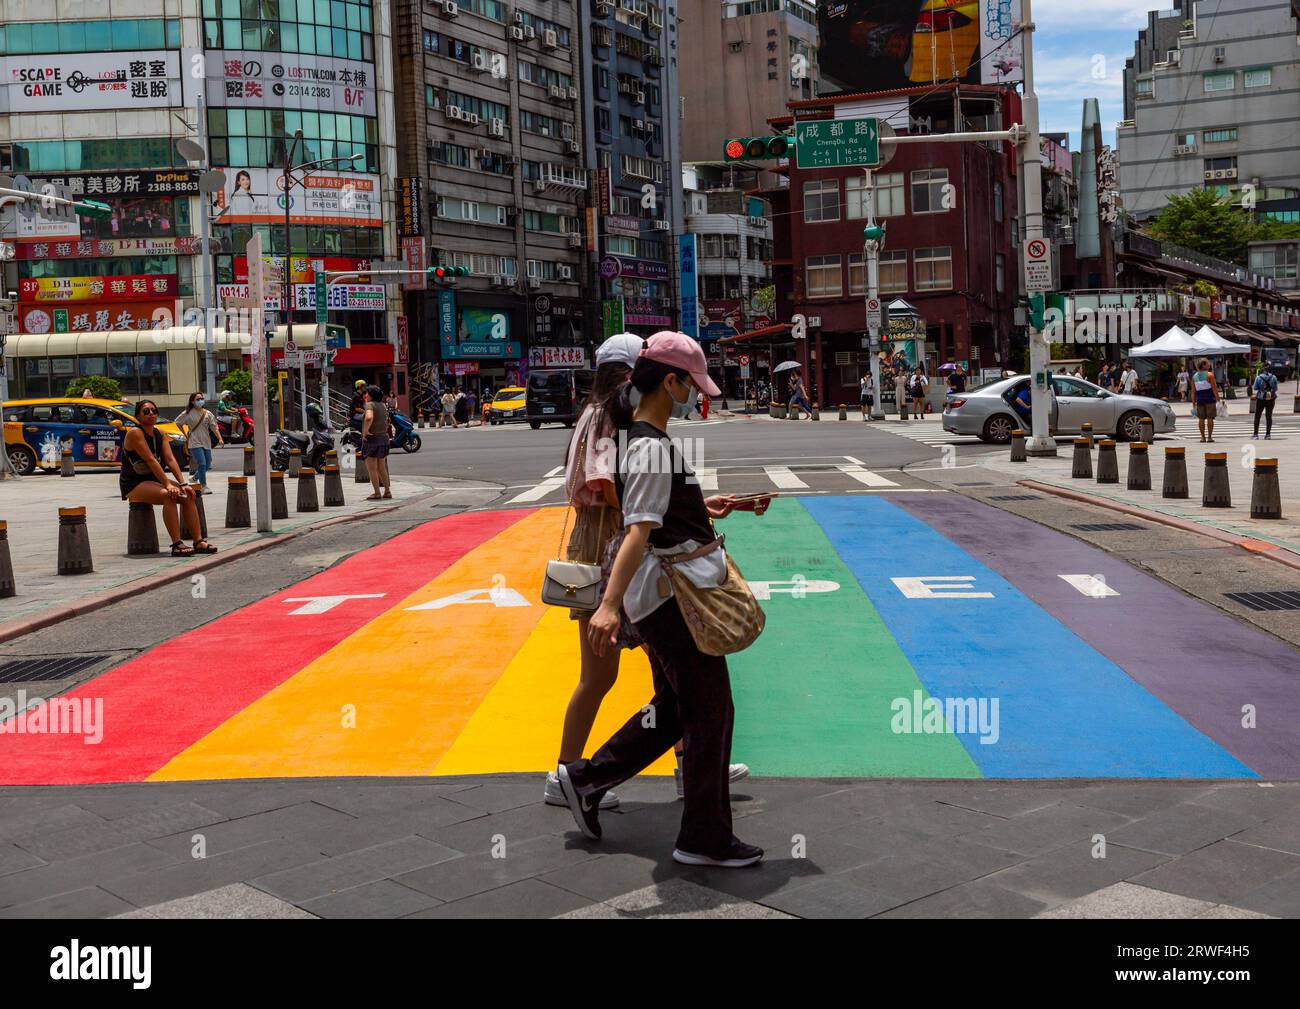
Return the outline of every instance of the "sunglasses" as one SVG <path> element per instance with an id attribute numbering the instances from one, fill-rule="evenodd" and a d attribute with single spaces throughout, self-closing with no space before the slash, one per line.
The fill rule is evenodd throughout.
<path id="1" fill-rule="evenodd" d="M 141 412 L 141 416 L 156 416 L 158 413 L 158 411 L 153 409 L 142 409 Z"/>

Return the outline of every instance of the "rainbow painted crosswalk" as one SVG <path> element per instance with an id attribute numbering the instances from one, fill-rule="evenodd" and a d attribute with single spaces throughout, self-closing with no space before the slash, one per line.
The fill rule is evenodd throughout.
<path id="1" fill-rule="evenodd" d="M 723 523 L 727 544 L 768 610 L 767 629 L 753 647 L 729 660 L 737 713 L 733 753 L 761 776 L 1012 777 L 1296 777 L 1300 772 L 1294 650 L 1075 540 L 964 498 L 937 496 L 780 499 L 763 519 L 739 514 Z M 465 513 L 429 523 L 216 622 L 183 635 L 6 724 L 0 734 L 0 785 L 284 777 L 434 775 L 543 771 L 553 766 L 563 712 L 578 671 L 577 628 L 566 612 L 537 602 L 544 565 L 561 532 L 561 509 Z M 592 735 L 593 748 L 651 697 L 649 663 L 640 651 L 628 654 Z M 67 703 L 102 702 L 103 741 L 47 730 Z M 1062 575 L 1085 574 L 1104 580 L 1111 593 L 1086 595 Z M 196 672 L 194 654 L 222 656 Z M 1251 728 L 1241 714 L 1249 703 L 1259 712 Z M 666 758 L 647 773 L 668 773 Z"/>

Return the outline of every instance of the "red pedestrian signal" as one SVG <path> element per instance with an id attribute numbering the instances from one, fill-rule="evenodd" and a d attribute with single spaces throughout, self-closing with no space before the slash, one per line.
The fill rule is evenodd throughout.
<path id="1" fill-rule="evenodd" d="M 724 146 L 724 158 L 726 162 L 775 160 L 791 158 L 794 153 L 794 142 L 787 136 L 779 134 L 765 137 L 749 137 L 729 139 Z"/>

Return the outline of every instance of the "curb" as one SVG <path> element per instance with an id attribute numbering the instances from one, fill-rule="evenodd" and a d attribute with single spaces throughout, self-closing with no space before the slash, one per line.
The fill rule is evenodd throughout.
<path id="1" fill-rule="evenodd" d="M 0 624 L 0 643 L 8 642 L 33 632 L 100 609 L 136 595 L 188 577 L 194 573 L 208 570 L 286 542 L 312 531 L 396 510 L 401 504 L 369 509 L 349 515 L 335 516 L 294 530 L 236 546 L 230 550 L 200 559 L 194 558 L 191 563 L 140 578 L 86 597 L 75 603 L 59 606 L 23 620 Z"/>
<path id="2" fill-rule="evenodd" d="M 1285 548 L 1263 541 L 1245 537 L 1192 521 L 1178 518 L 1132 505 L 1100 499 L 1078 492 L 1032 480 L 1019 480 L 1017 485 L 1077 502 L 1088 504 L 1184 531 L 1198 534 L 1217 541 L 1239 547 L 1258 556 L 1265 557 L 1292 569 L 1300 570 L 1300 556 Z"/>

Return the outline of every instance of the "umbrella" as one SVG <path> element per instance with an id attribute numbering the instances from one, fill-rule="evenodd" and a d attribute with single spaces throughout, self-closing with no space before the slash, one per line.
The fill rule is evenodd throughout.
<path id="1" fill-rule="evenodd" d="M 775 367 L 771 373 L 776 374 L 786 371 L 801 368 L 801 364 L 796 361 L 785 361 Z"/>
<path id="2" fill-rule="evenodd" d="M 955 370 L 957 366 L 955 363 L 947 363 L 940 366 L 937 370 L 939 373 Z"/>

